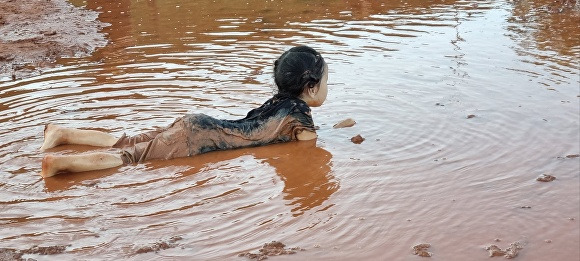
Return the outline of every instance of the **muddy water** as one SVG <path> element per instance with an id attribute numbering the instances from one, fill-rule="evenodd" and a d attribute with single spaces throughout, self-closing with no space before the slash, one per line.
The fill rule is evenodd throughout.
<path id="1" fill-rule="evenodd" d="M 33 78 L 0 82 L 0 247 L 25 250 L 35 246 L 68 246 L 59 260 L 145 259 L 192 260 L 240 260 L 239 253 L 257 251 L 263 244 L 276 240 L 306 250 L 272 260 L 418 260 L 412 246 L 428 242 L 432 260 L 490 260 L 485 247 L 494 244 L 504 250 L 514 243 L 521 247 L 517 260 L 578 260 L 580 253 L 580 198 L 579 69 L 580 39 L 578 3 L 564 8 L 550 1 L 349 1 L 228 1 L 119 1 L 114 3 L 102 1 L 72 2 L 100 12 L 100 19 L 112 25 L 104 29 L 111 42 L 88 58 L 59 60 L 60 66 Z M 43 123 L 54 122 L 67 126 L 110 130 L 112 134 L 135 133 L 171 123 L 176 116 L 187 112 L 204 113 L 222 118 L 239 118 L 272 95 L 271 63 L 281 52 L 296 44 L 308 44 L 320 50 L 330 65 L 329 97 L 325 105 L 313 110 L 315 123 L 320 127 L 318 140 L 207 154 L 192 158 L 152 162 L 109 170 L 58 176 L 44 180 L 39 177 Z M 91 147 L 61 146 L 48 153 L 67 154 L 96 149 Z M 333 129 L 332 125 L 350 116 L 358 123 L 351 128 Z M 535 181 L 543 173 L 557 177 L 551 182 Z M 32 253 L 24 256 L 42 260 L 57 258 Z M 359 133 L 365 140 L 359 145 L 349 140 Z"/>

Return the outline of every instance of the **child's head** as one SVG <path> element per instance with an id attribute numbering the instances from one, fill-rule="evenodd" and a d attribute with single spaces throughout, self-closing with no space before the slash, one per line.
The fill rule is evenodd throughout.
<path id="1" fill-rule="evenodd" d="M 274 76 L 275 82 L 278 88 L 278 94 L 282 95 L 286 95 L 294 97 L 300 97 L 309 91 L 314 92 L 314 95 L 322 96 L 322 93 L 324 97 L 317 97 L 318 101 L 308 105 L 315 106 L 320 106 L 326 97 L 326 84 L 327 68 L 323 58 L 317 51 L 307 46 L 298 46 L 290 49 L 282 54 L 274 63 Z"/>

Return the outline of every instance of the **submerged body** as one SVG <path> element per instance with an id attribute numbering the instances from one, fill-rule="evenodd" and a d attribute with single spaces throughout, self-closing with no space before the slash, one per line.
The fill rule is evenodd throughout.
<path id="1" fill-rule="evenodd" d="M 78 172 L 113 168 L 124 164 L 137 163 L 153 159 L 167 159 L 191 156 L 212 151 L 264 145 L 295 140 L 311 140 L 317 138 L 311 114 L 310 107 L 322 106 L 327 96 L 328 67 L 317 51 L 307 46 L 299 46 L 292 48 L 281 55 L 274 63 L 274 78 L 279 93 L 258 108 L 250 111 L 245 118 L 237 120 L 221 120 L 202 114 L 189 114 L 181 117 L 167 127 L 129 137 L 124 135 L 120 139 L 101 131 L 66 128 L 51 124 L 46 125 L 44 133 L 45 139 L 41 151 L 63 144 L 73 144 L 120 148 L 121 154 L 98 152 L 82 155 L 46 155 L 43 160 L 41 176 L 46 178 L 61 172 Z"/>
<path id="2" fill-rule="evenodd" d="M 167 127 L 129 137 L 124 135 L 112 147 L 122 149 L 121 158 L 124 164 L 137 163 L 153 159 L 167 159 L 191 156 L 212 151 L 223 150 L 255 146 L 261 146 L 276 143 L 298 140 L 298 136 L 305 131 L 315 132 L 310 107 L 301 99 L 280 95 L 276 95 L 261 106 L 249 112 L 246 117 L 236 120 L 220 120 L 204 114 L 188 114 L 178 119 Z"/>

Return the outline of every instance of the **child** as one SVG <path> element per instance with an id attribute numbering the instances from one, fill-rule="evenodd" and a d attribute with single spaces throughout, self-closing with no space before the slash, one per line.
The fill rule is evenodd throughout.
<path id="1" fill-rule="evenodd" d="M 130 137 L 124 135 L 119 139 L 105 132 L 67 128 L 52 124 L 46 125 L 44 131 L 45 139 L 41 151 L 63 144 L 75 144 L 119 148 L 121 153 L 98 152 L 79 155 L 46 155 L 43 160 L 41 176 L 45 178 L 64 172 L 78 172 L 111 168 L 125 164 L 138 163 L 153 159 L 167 159 L 191 156 L 211 151 L 222 150 L 299 140 L 311 140 L 317 138 L 309 106 L 314 107 L 322 105 L 327 95 L 328 68 L 320 54 L 312 48 L 305 46 L 298 46 L 290 49 L 282 54 L 274 63 L 274 77 L 278 92 L 261 106 L 250 111 L 245 118 L 236 120 L 221 120 L 202 114 L 188 114 L 177 119 L 169 126 Z"/>

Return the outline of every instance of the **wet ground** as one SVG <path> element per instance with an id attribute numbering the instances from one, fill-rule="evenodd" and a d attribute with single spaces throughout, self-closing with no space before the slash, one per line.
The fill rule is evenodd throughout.
<path id="1" fill-rule="evenodd" d="M 98 30 L 108 25 L 97 20 L 98 12 L 74 6 L 65 0 L 5 0 L 0 3 L 0 79 L 10 78 L 16 80 L 40 74 L 43 69 L 55 66 L 57 58 L 66 57 L 80 57 L 87 56 L 97 48 L 105 46 L 107 42 L 104 34 Z"/>
<path id="2" fill-rule="evenodd" d="M 267 257 L 274 260 L 496 260 L 512 254 L 516 260 L 577 260 L 580 256 L 580 146 L 579 5 L 570 1 L 353 1 L 248 1 L 244 2 L 176 1 L 71 1 L 77 6 L 100 12 L 99 20 L 112 26 L 103 28 L 110 42 L 87 58 L 58 58 L 58 66 L 33 77 L 16 80 L 6 77 L 0 81 L 0 242 L 1 254 L 40 260 L 166 259 L 175 260 L 244 260 L 264 252 L 275 241 L 274 251 L 296 253 Z M 152 162 L 108 170 L 58 176 L 44 180 L 39 176 L 43 123 L 54 122 L 67 126 L 110 130 L 112 134 L 134 133 L 171 123 L 176 116 L 189 112 L 204 113 L 222 118 L 239 118 L 272 95 L 272 62 L 281 52 L 296 44 L 308 44 L 320 50 L 330 65 L 329 98 L 322 107 L 313 109 L 314 122 L 320 127 L 318 140 L 206 154 L 191 158 Z M 83 146 L 64 146 L 48 151 L 59 155 L 96 149 Z M 353 127 L 336 129 L 331 126 L 349 117 L 357 121 Z M 364 139 L 360 144 L 350 141 L 359 134 Z"/>

